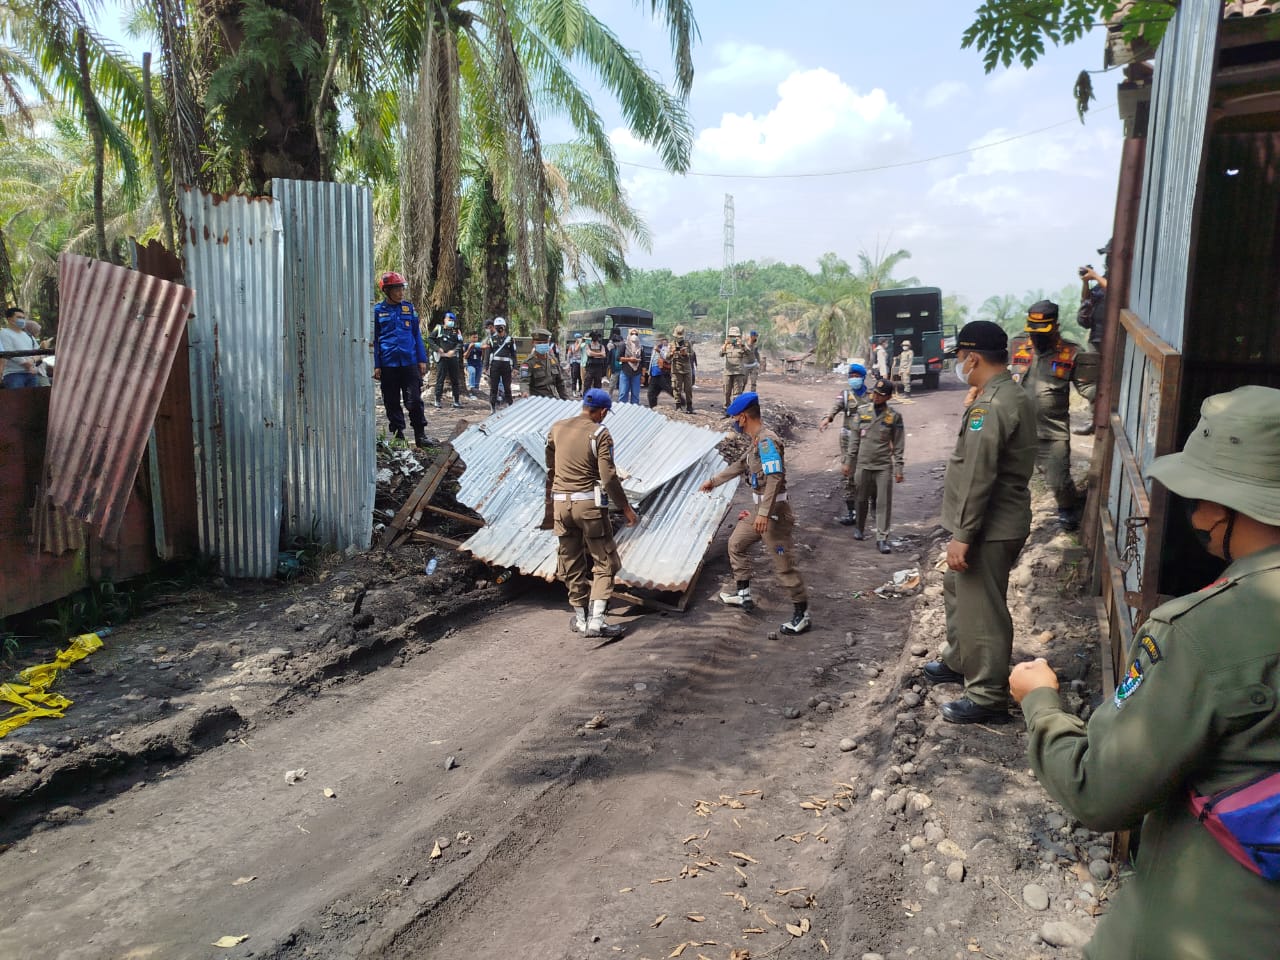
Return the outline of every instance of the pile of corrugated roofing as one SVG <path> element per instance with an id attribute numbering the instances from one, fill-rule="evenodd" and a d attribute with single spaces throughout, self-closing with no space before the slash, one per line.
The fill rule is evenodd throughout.
<path id="1" fill-rule="evenodd" d="M 722 435 L 708 429 L 675 421 L 637 404 L 616 404 L 605 422 L 613 438 L 615 461 L 630 503 L 637 505 L 641 520 L 636 527 L 623 527 L 616 537 L 622 568 L 616 579 L 621 585 L 663 591 L 683 591 L 696 575 L 703 556 L 727 510 L 735 487 L 725 486 L 708 495 L 697 488 L 726 464 L 716 448 Z M 551 532 L 538 529 L 543 517 L 546 474 L 544 456 L 545 440 L 553 422 L 580 414 L 579 402 L 530 397 L 472 427 L 454 440 L 453 446 L 466 465 L 456 499 L 483 516 L 487 524 L 463 544 L 464 548 L 483 561 L 549 580 L 556 578 L 556 539 Z"/>

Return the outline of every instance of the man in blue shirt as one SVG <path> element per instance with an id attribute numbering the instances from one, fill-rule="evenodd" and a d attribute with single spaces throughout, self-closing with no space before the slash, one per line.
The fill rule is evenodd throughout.
<path id="1" fill-rule="evenodd" d="M 426 446 L 425 433 L 426 422 L 421 394 L 422 381 L 427 369 L 427 359 L 420 328 L 420 321 L 413 304 L 404 299 L 405 278 L 397 272 L 388 272 L 381 277 L 379 283 L 385 299 L 373 307 L 374 337 L 374 379 L 379 381 L 390 428 L 396 439 L 404 440 L 405 417 L 402 401 L 413 429 L 416 446 Z"/>

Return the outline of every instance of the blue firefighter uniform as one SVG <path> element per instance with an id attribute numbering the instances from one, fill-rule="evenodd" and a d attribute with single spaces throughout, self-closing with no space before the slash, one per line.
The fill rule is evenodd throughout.
<path id="1" fill-rule="evenodd" d="M 425 430 L 426 422 L 421 395 L 422 377 L 420 366 L 427 363 L 426 350 L 422 339 L 419 318 L 412 303 L 405 301 L 394 303 L 384 300 L 373 307 L 375 367 L 380 373 L 380 386 L 390 429 L 394 435 L 402 437 L 405 426 L 405 407 L 416 438 L 421 439 Z"/>

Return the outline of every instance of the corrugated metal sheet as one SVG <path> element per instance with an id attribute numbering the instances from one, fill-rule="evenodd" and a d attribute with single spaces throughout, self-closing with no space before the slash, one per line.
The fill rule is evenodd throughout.
<path id="1" fill-rule="evenodd" d="M 615 460 L 630 500 L 639 504 L 641 523 L 621 531 L 617 539 L 622 568 L 616 580 L 623 585 L 659 590 L 683 590 L 692 579 L 735 491 L 728 485 L 711 494 L 699 493 L 698 486 L 726 465 L 716 448 L 722 435 L 706 429 L 674 421 L 639 405 L 619 404 L 606 420 L 615 444 Z M 467 468 L 462 475 L 457 499 L 484 516 L 487 524 L 464 543 L 466 549 L 485 561 L 553 581 L 556 568 L 556 541 L 551 532 L 537 530 L 543 514 L 545 479 L 542 454 L 547 433 L 554 422 L 580 413 L 579 402 L 531 397 L 465 431 L 453 444 Z"/>
<path id="2" fill-rule="evenodd" d="M 48 496 L 69 515 L 92 525 L 106 543 L 115 542 L 192 304 L 192 292 L 185 287 L 121 267 L 69 253 L 59 257 L 60 314 L 57 374 L 52 390 L 45 460 Z"/>
<path id="3" fill-rule="evenodd" d="M 1182 346 L 1196 198 L 1200 181 L 1221 10 L 1216 3 L 1182 4 L 1157 52 L 1142 199 L 1136 238 L 1130 306 L 1161 338 L 1178 348 Z"/>
<path id="4" fill-rule="evenodd" d="M 213 196 L 185 187 L 179 195 L 188 283 L 196 292 L 196 308 L 190 331 L 190 362 L 201 550 L 218 557 L 222 572 L 232 577 L 274 577 L 277 565 L 283 474 L 284 268 L 279 207 L 272 199 Z"/>
<path id="5" fill-rule="evenodd" d="M 361 186 L 273 179 L 272 191 L 283 225 L 285 349 L 283 406 L 285 430 L 284 530 L 287 536 L 316 539 L 340 550 L 368 548 L 376 484 L 374 393 L 371 383 L 370 320 L 369 296 L 373 269 L 372 203 L 369 189 Z"/>

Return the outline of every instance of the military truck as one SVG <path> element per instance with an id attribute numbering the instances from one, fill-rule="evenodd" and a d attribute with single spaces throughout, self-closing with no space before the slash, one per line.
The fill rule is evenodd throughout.
<path id="1" fill-rule="evenodd" d="M 956 330 L 943 322 L 942 297 L 940 289 L 932 287 L 875 290 L 870 297 L 872 324 L 872 344 L 885 342 L 890 354 L 891 377 L 897 375 L 893 365 L 904 341 L 910 341 L 914 356 L 911 372 L 912 381 L 920 380 L 925 388 L 937 389 L 945 358 L 954 355 Z"/>

